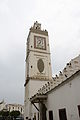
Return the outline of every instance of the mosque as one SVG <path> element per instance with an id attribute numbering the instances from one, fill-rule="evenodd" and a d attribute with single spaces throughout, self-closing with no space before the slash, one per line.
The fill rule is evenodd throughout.
<path id="1" fill-rule="evenodd" d="M 24 119 L 27 120 L 80 120 L 80 92 L 79 94 L 80 88 L 80 55 L 73 59 L 68 63 L 66 65 L 62 71 L 60 71 L 59 75 L 55 75 L 55 77 L 52 77 L 51 61 L 50 54 L 50 49 L 49 42 L 48 31 L 46 30 L 42 30 L 41 28 L 41 24 L 36 21 L 32 27 L 31 27 L 27 38 L 26 49 L 26 62 L 25 81 L 25 85 L 24 83 L 25 90 L 24 109 Z"/>

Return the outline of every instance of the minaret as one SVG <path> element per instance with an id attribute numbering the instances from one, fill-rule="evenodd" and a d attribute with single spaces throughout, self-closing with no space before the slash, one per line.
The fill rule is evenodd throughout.
<path id="1" fill-rule="evenodd" d="M 41 24 L 36 21 L 33 26 L 33 27 L 30 28 L 29 34 L 27 39 L 27 43 L 26 46 L 27 44 L 26 55 L 26 67 L 25 78 L 26 76 L 25 83 L 25 99 L 24 103 L 25 109 L 24 108 L 25 114 L 24 112 L 25 119 L 30 118 L 31 114 L 32 114 L 30 110 L 31 110 L 31 104 L 29 100 L 31 96 L 33 96 L 42 86 L 43 85 L 48 81 L 52 80 L 52 74 L 51 65 L 50 52 L 49 41 L 48 34 L 47 30 L 41 30 Z"/>

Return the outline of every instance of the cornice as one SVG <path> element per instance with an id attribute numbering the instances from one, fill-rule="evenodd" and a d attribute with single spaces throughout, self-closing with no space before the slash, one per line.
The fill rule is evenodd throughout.
<path id="1" fill-rule="evenodd" d="M 28 50 L 30 51 L 40 53 L 46 54 L 50 54 L 50 52 L 41 51 L 35 50 Z"/>
<path id="2" fill-rule="evenodd" d="M 35 80 L 38 81 L 36 80 L 41 81 L 47 81 L 47 82 L 52 80 L 53 79 L 49 79 L 45 77 L 46 78 L 42 77 L 30 77 L 26 78 L 26 80 L 24 86 L 25 87 L 28 83 L 30 80 Z"/>

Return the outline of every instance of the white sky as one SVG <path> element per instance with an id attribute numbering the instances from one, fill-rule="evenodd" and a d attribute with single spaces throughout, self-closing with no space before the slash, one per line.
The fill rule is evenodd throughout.
<path id="1" fill-rule="evenodd" d="M 80 54 L 80 0 L 0 0 L 0 102 L 3 98 L 6 102 L 11 103 L 24 103 L 24 95 L 25 67 L 25 56 L 26 44 L 26 40 L 29 30 L 29 29 L 33 24 L 36 20 L 42 24 L 42 29 L 47 29 L 49 33 L 49 37 L 50 43 L 51 54 L 52 68 L 53 74 L 57 73 L 65 67 L 66 63 L 70 61 L 70 59 L 74 58 Z"/>

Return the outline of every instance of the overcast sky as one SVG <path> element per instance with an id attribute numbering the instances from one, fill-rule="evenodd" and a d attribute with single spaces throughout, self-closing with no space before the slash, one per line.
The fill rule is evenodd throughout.
<path id="1" fill-rule="evenodd" d="M 19 103 L 23 104 L 24 102 L 24 91 L 25 71 L 25 57 L 26 41 L 29 30 L 29 29 L 33 24 L 36 20 L 42 24 L 42 29 L 47 29 L 49 33 L 50 48 L 51 52 L 52 70 L 53 74 L 57 73 L 65 67 L 66 63 L 70 61 L 73 58 L 79 55 L 80 53 L 80 0 L 0 0 L 0 102 L 3 98 L 7 103 Z"/>

